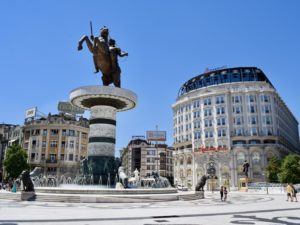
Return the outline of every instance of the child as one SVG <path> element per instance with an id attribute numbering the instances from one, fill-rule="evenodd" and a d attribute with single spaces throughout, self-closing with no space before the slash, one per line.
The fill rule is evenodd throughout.
<path id="1" fill-rule="evenodd" d="M 227 192 L 228 194 L 226 187 L 224 187 L 224 192 L 223 190 L 224 194 L 224 201 L 226 201 L 227 197 Z"/>

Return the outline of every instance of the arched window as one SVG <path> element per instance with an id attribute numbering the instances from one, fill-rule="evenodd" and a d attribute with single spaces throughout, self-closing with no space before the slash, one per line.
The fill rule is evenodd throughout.
<path id="1" fill-rule="evenodd" d="M 183 165 L 183 158 L 180 158 L 180 165 Z"/>

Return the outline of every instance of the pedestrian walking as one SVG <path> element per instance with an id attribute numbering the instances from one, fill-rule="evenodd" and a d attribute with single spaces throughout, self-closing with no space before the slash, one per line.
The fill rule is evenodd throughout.
<path id="1" fill-rule="evenodd" d="M 292 198 L 293 194 L 293 189 L 291 184 L 289 183 L 287 186 L 286 190 L 287 192 L 287 200 L 285 201 L 289 201 L 290 198 L 291 202 L 293 202 L 293 196 Z"/>
<path id="2" fill-rule="evenodd" d="M 224 190 L 222 185 L 221 187 L 220 189 L 220 193 L 221 201 L 223 201 Z"/>
<path id="3" fill-rule="evenodd" d="M 295 200 L 295 202 L 298 202 L 297 197 L 297 189 L 293 186 L 295 185 L 291 185 L 291 186 L 293 190 L 292 200 Z"/>
<path id="4" fill-rule="evenodd" d="M 227 188 L 225 186 L 223 191 L 224 193 L 224 201 L 228 200 L 227 199 L 227 193 L 228 195 Z"/>

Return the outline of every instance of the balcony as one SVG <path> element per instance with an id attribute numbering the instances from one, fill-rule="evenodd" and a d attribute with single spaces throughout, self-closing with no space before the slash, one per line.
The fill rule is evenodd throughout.
<path id="1" fill-rule="evenodd" d="M 55 164 L 57 163 L 57 160 L 55 159 L 48 159 L 47 158 L 46 163 Z"/>

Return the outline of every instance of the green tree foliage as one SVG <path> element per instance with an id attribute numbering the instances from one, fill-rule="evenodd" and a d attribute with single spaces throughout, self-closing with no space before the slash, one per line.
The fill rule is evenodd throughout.
<path id="1" fill-rule="evenodd" d="M 29 166 L 27 162 L 27 153 L 23 150 L 21 146 L 19 145 L 14 144 L 7 149 L 4 162 L 5 170 L 6 171 L 6 175 L 5 179 L 12 178 L 12 179 L 16 178 L 20 175 L 23 170 L 28 169 L 29 169 Z"/>
<path id="2" fill-rule="evenodd" d="M 279 179 L 281 183 L 300 183 L 300 156 L 298 155 L 287 155 L 283 160 L 282 164 L 281 165 L 280 173 L 278 175 Z"/>
<path id="3" fill-rule="evenodd" d="M 267 173 L 267 178 L 268 182 L 274 183 L 278 183 L 279 181 L 278 174 L 280 173 L 280 169 L 281 165 L 279 164 L 281 164 L 279 159 L 276 158 L 278 157 L 273 156 L 269 161 L 266 169 Z"/>

